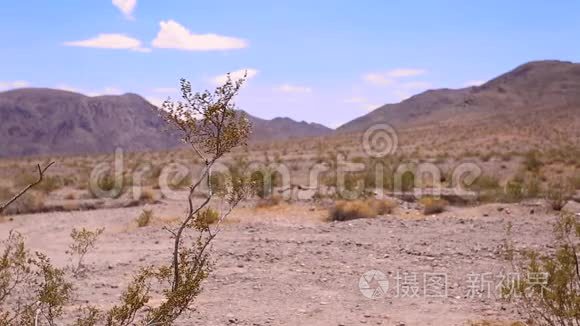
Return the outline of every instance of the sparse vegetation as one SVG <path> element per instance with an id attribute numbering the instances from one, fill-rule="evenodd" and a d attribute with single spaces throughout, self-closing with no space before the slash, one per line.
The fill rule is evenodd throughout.
<path id="1" fill-rule="evenodd" d="M 563 181 L 558 183 L 554 183 L 549 186 L 546 194 L 546 198 L 552 209 L 556 211 L 561 211 L 570 199 L 572 193 L 572 189 Z"/>
<path id="2" fill-rule="evenodd" d="M 98 239 L 100 235 L 104 232 L 104 228 L 98 229 L 93 231 L 83 228 L 81 230 L 73 229 L 70 236 L 73 242 L 69 247 L 69 251 L 68 252 L 72 259 L 76 259 L 76 263 L 72 267 L 72 271 L 75 276 L 78 276 L 82 274 L 85 268 L 83 263 L 86 255 L 89 251 L 95 248 Z"/>
<path id="3" fill-rule="evenodd" d="M 420 199 L 419 203 L 422 205 L 423 209 L 423 213 L 426 215 L 438 214 L 444 212 L 447 206 L 448 206 L 448 202 L 445 200 L 440 198 L 430 197 L 424 197 Z"/>
<path id="4" fill-rule="evenodd" d="M 370 218 L 375 218 L 379 213 L 378 209 L 386 210 L 385 206 L 383 206 L 374 201 L 364 200 L 353 200 L 351 201 L 339 201 L 334 204 L 330 211 L 329 219 L 332 221 L 346 221 L 355 219 Z"/>
<path id="5" fill-rule="evenodd" d="M 563 213 L 554 228 L 556 239 L 556 252 L 547 254 L 543 254 L 533 250 L 522 251 L 522 260 L 511 259 L 512 268 L 521 275 L 528 276 L 504 282 L 502 292 L 505 297 L 515 302 L 526 315 L 538 325 L 556 325 L 567 326 L 580 324 L 580 265 L 578 259 L 578 254 L 580 234 L 580 225 L 574 214 Z"/>
<path id="6" fill-rule="evenodd" d="M 153 210 L 151 209 L 143 209 L 143 210 L 139 216 L 137 217 L 136 222 L 138 227 L 144 227 L 148 226 L 153 218 Z"/>

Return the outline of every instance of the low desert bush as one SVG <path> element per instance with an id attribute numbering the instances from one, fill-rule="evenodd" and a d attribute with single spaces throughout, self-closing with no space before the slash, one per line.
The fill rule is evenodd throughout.
<path id="1" fill-rule="evenodd" d="M 519 202 L 525 198 L 525 189 L 523 181 L 516 178 L 515 179 L 508 181 L 505 186 L 502 201 L 505 202 L 512 203 Z"/>
<path id="2" fill-rule="evenodd" d="M 251 176 L 251 180 L 255 188 L 255 192 L 258 197 L 262 199 L 270 197 L 273 195 L 273 190 L 275 186 L 280 186 L 282 181 L 280 174 L 273 170 L 269 169 L 263 169 L 258 171 L 253 172 Z"/>
<path id="3" fill-rule="evenodd" d="M 76 259 L 77 263 L 72 266 L 72 271 L 75 276 L 79 275 L 84 271 L 84 267 L 83 262 L 85 257 L 88 252 L 96 247 L 96 243 L 100 235 L 104 232 L 104 228 L 98 229 L 93 231 L 83 228 L 81 230 L 73 229 L 70 236 L 74 242 L 69 246 L 69 250 L 67 252 L 71 257 L 72 259 Z"/>
<path id="4" fill-rule="evenodd" d="M 213 223 L 219 222 L 218 221 L 220 217 L 219 213 L 215 210 L 211 208 L 207 208 L 202 210 L 198 213 L 197 219 L 194 222 L 196 228 L 202 230 L 208 229 L 210 225 L 215 224 Z"/>
<path id="5" fill-rule="evenodd" d="M 65 279 L 65 271 L 52 266 L 49 259 L 41 253 L 32 254 L 26 249 L 21 235 L 11 231 L 7 240 L 3 242 L 4 248 L 0 260 L 0 325 L 4 326 L 23 325 L 39 325 L 45 322 L 49 325 L 56 325 L 56 321 L 63 313 L 63 308 L 72 300 L 72 284 Z"/>
<path id="6" fill-rule="evenodd" d="M 448 202 L 446 200 L 438 198 L 432 197 L 424 197 L 420 199 L 419 203 L 422 205 L 423 209 L 423 213 L 426 215 L 438 214 L 441 213 L 445 211 L 447 206 L 448 206 Z"/>
<path id="7" fill-rule="evenodd" d="M 572 196 L 573 191 L 570 186 L 563 182 L 554 183 L 550 184 L 546 193 L 546 198 L 551 208 L 556 211 L 561 211 L 564 206 L 565 206 Z"/>
<path id="8" fill-rule="evenodd" d="M 396 207 L 398 206 L 396 202 L 392 200 L 384 199 L 371 199 L 366 201 L 369 203 L 372 208 L 377 212 L 377 215 L 382 215 L 391 214 Z"/>
<path id="9" fill-rule="evenodd" d="M 532 172 L 538 172 L 544 164 L 538 158 L 539 154 L 535 151 L 528 151 L 524 156 L 524 158 L 523 163 L 526 170 Z"/>
<path id="10" fill-rule="evenodd" d="M 154 214 L 152 209 L 143 209 L 143 210 L 139 216 L 137 217 L 136 222 L 138 227 L 144 227 L 148 226 L 153 218 Z"/>
<path id="11" fill-rule="evenodd" d="M 278 195 L 273 195 L 266 198 L 261 198 L 257 201 L 256 206 L 256 208 L 265 208 L 272 207 L 280 205 L 283 201 L 282 197 Z"/>
<path id="12" fill-rule="evenodd" d="M 369 201 L 357 200 L 351 201 L 339 201 L 335 203 L 334 207 L 330 210 L 330 214 L 329 219 L 332 221 L 344 221 L 356 219 L 367 218 L 372 218 L 377 217 L 378 213 L 375 207 L 373 207 Z"/>
<path id="13" fill-rule="evenodd" d="M 531 250 L 522 251 L 520 257 L 510 259 L 511 266 L 518 278 L 504 281 L 502 289 L 503 297 L 512 300 L 529 319 L 534 321 L 534 325 L 552 325 L 564 326 L 580 324 L 580 267 L 578 259 L 578 251 L 580 247 L 580 223 L 577 217 L 570 213 L 563 213 L 554 228 L 555 238 L 555 252 L 545 254 Z"/>

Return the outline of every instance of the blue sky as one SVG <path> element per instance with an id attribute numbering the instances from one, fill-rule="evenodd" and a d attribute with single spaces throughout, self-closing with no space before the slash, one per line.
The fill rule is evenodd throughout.
<path id="1" fill-rule="evenodd" d="M 401 0 L 351 1 L 329 0 L 293 1 L 94 0 L 2 1 L 0 27 L 0 90 L 26 86 L 69 89 L 92 95 L 132 92 L 140 94 L 154 102 L 160 102 L 168 96 L 177 97 L 178 79 L 185 76 L 198 89 L 212 88 L 223 73 L 247 70 L 251 77 L 237 101 L 241 109 L 263 118 L 282 116 L 319 123 L 334 127 L 383 104 L 395 102 L 427 89 L 447 87 L 458 88 L 482 82 L 530 60 L 549 59 L 580 61 L 580 1 L 501 1 Z"/>

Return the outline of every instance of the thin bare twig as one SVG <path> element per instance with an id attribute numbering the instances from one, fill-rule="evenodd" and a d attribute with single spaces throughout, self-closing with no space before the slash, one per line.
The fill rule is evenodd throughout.
<path id="1" fill-rule="evenodd" d="M 6 203 L 0 205 L 0 214 L 9 206 L 22 196 L 32 188 L 36 186 L 42 182 L 44 177 L 45 172 L 56 162 L 50 162 L 46 167 L 42 168 L 41 168 L 40 164 L 37 165 L 38 173 L 38 180 L 30 184 L 23 189 Z"/>

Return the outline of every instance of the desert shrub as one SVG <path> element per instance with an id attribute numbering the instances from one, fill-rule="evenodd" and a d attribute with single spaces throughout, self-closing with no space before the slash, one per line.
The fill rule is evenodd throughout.
<path id="1" fill-rule="evenodd" d="M 393 170 L 392 166 L 383 161 L 375 160 L 371 160 L 367 165 L 364 174 L 364 184 L 365 188 L 377 188 L 381 187 L 384 189 L 393 190 Z M 377 176 L 377 171 L 379 171 L 382 169 L 382 179 L 379 179 L 381 176 L 379 173 Z"/>
<path id="2" fill-rule="evenodd" d="M 262 199 L 273 196 L 273 187 L 280 186 L 282 181 L 279 173 L 275 171 L 270 169 L 265 168 L 258 171 L 254 171 L 251 175 L 251 180 L 255 188 L 255 192 L 258 197 Z"/>
<path id="3" fill-rule="evenodd" d="M 61 188 L 65 185 L 65 180 L 58 176 L 45 176 L 42 183 L 39 183 L 35 188 L 35 190 L 42 192 L 47 194 L 53 191 L 57 190 Z M 22 188 L 30 184 L 35 182 L 38 177 L 37 175 L 26 173 L 22 173 L 16 177 L 14 182 L 17 187 Z"/>
<path id="4" fill-rule="evenodd" d="M 137 218 L 136 221 L 138 227 L 145 227 L 149 225 L 154 216 L 153 211 L 152 209 L 143 209 L 143 210 Z"/>
<path id="5" fill-rule="evenodd" d="M 257 201 L 256 206 L 256 208 L 265 208 L 272 207 L 280 205 L 283 201 L 282 197 L 278 195 L 273 195 L 266 198 L 261 198 Z"/>
<path id="6" fill-rule="evenodd" d="M 505 191 L 502 201 L 510 203 L 520 202 L 525 196 L 524 185 L 522 181 L 518 179 L 512 179 L 506 183 L 504 192 Z"/>
<path id="7" fill-rule="evenodd" d="M 541 195 L 542 191 L 542 186 L 541 181 L 538 175 L 536 174 L 530 174 L 526 177 L 524 188 L 525 186 L 525 196 L 529 198 L 537 198 Z"/>
<path id="8" fill-rule="evenodd" d="M 4 249 L 0 258 L 0 325 L 4 326 L 21 325 L 38 325 L 46 323 L 50 325 L 56 325 L 56 321 L 63 313 L 64 306 L 72 300 L 72 284 L 65 279 L 65 272 L 60 269 L 53 267 L 48 258 L 40 253 L 32 254 L 25 248 L 24 241 L 20 234 L 11 231 L 8 238 L 4 243 Z"/>
<path id="9" fill-rule="evenodd" d="M 84 271 L 84 267 L 83 262 L 85 257 L 88 252 L 96 247 L 96 243 L 100 235 L 104 232 L 104 228 L 98 229 L 93 231 L 83 228 L 79 230 L 75 228 L 71 232 L 70 236 L 73 242 L 69 247 L 68 253 L 74 260 L 76 256 L 77 263 L 72 266 L 72 271 L 75 276 L 79 275 Z"/>
<path id="10" fill-rule="evenodd" d="M 539 172 L 539 171 L 543 165 L 543 163 L 538 159 L 538 155 L 540 155 L 535 151 L 528 151 L 524 156 L 524 158 L 523 163 L 526 170 L 532 172 Z"/>
<path id="11" fill-rule="evenodd" d="M 194 222 L 194 226 L 198 229 L 205 229 L 209 228 L 209 226 L 217 222 L 218 222 L 219 218 L 220 218 L 219 213 L 215 210 L 211 208 L 206 208 L 198 213 L 198 215 L 195 221 Z"/>
<path id="12" fill-rule="evenodd" d="M 369 199 L 371 200 L 367 200 L 367 201 L 370 205 L 377 213 L 377 215 L 382 215 L 391 214 L 393 211 L 398 205 L 395 201 L 386 199 Z"/>
<path id="13" fill-rule="evenodd" d="M 554 183 L 550 184 L 546 192 L 546 199 L 552 209 L 556 211 L 560 211 L 568 202 L 572 195 L 572 190 L 570 186 L 563 182 Z"/>
<path id="14" fill-rule="evenodd" d="M 175 190 L 185 189 L 185 188 L 189 187 L 192 183 L 192 177 L 190 172 L 184 175 L 180 175 L 178 172 L 170 173 L 168 185 L 170 189 Z"/>
<path id="15" fill-rule="evenodd" d="M 580 244 L 580 224 L 574 214 L 566 213 L 561 215 L 554 228 L 556 238 L 555 245 L 556 249 L 554 253 L 544 254 L 531 250 L 521 251 L 521 258 L 514 258 L 510 260 L 512 266 L 519 278 L 504 281 L 502 289 L 502 295 L 516 303 L 520 310 L 538 325 L 557 325 L 564 326 L 580 324 L 580 266 L 578 260 L 578 251 Z"/>
<path id="16" fill-rule="evenodd" d="M 423 207 L 423 213 L 426 215 L 438 214 L 441 213 L 445 211 L 447 206 L 448 206 L 448 202 L 445 200 L 440 198 L 430 197 L 422 197 L 419 202 Z"/>
<path id="17" fill-rule="evenodd" d="M 377 211 L 368 201 L 358 200 L 354 200 L 352 201 L 339 201 L 335 203 L 334 207 L 331 208 L 329 217 L 331 221 L 344 221 L 356 219 L 367 218 L 373 218 L 377 216 Z"/>
<path id="18" fill-rule="evenodd" d="M 415 176 L 412 172 L 408 171 L 403 174 L 401 178 L 401 191 L 406 192 L 411 191 L 414 189 L 415 185 Z"/>
<path id="19" fill-rule="evenodd" d="M 106 195 L 112 198 L 119 198 L 123 193 L 126 189 L 124 186 L 124 178 L 122 177 L 118 178 L 109 173 L 103 175 L 98 179 L 94 185 L 99 191 L 110 193 Z M 91 194 L 94 198 L 98 198 L 102 196 L 97 190 L 90 186 L 89 189 Z"/>

